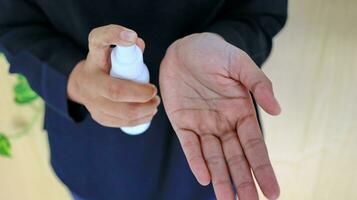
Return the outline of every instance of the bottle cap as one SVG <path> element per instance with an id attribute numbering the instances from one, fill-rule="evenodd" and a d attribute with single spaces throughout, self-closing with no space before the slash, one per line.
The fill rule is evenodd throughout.
<path id="1" fill-rule="evenodd" d="M 143 55 L 141 49 L 135 44 L 131 46 L 121 46 L 117 45 L 116 47 L 112 49 L 111 58 L 111 65 L 112 63 L 110 75 L 114 77 L 131 80 L 135 80 L 138 79 L 145 70 L 147 70 L 146 66 L 143 61 Z"/>
<path id="2" fill-rule="evenodd" d="M 116 60 L 118 63 L 127 64 L 133 63 L 139 61 L 138 59 L 142 58 L 142 53 L 140 49 L 137 45 L 127 46 L 120 46 L 118 45 L 112 50 Z"/>

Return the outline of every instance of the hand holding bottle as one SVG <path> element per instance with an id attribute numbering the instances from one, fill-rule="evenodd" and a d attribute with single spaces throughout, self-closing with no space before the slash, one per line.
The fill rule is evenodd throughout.
<path id="1" fill-rule="evenodd" d="M 112 77 L 130 80 L 140 83 L 149 83 L 150 78 L 148 69 L 143 60 L 143 52 L 138 46 L 134 44 L 135 45 L 127 46 L 118 45 L 112 50 L 111 57 L 111 67 L 110 74 Z M 150 122 L 144 123 L 136 126 L 122 127 L 121 128 L 122 131 L 130 135 L 138 135 L 143 133 L 150 127 Z"/>
<path id="2" fill-rule="evenodd" d="M 95 121 L 104 126 L 113 127 L 134 126 L 145 123 L 150 122 L 157 111 L 157 107 L 160 103 L 160 99 L 157 95 L 157 88 L 151 84 L 138 83 L 130 80 L 114 78 L 109 75 L 111 65 L 110 58 L 111 50 L 110 45 L 130 46 L 136 44 L 143 51 L 145 46 L 144 42 L 134 31 L 118 25 L 109 25 L 93 29 L 89 35 L 89 52 L 86 59 L 78 63 L 72 71 L 69 77 L 67 88 L 68 98 L 73 101 L 84 105 L 88 110 Z"/>

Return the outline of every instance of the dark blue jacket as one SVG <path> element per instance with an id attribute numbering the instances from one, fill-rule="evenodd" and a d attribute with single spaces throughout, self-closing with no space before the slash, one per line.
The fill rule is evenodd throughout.
<path id="1" fill-rule="evenodd" d="M 121 199 L 128 200 L 146 199 L 159 200 L 205 200 L 214 198 L 212 186 L 202 187 L 196 181 L 189 168 L 177 139 L 161 106 L 148 131 L 140 136 L 130 136 L 117 129 L 100 126 L 88 114 L 84 107 L 69 101 L 66 96 L 67 78 L 75 64 L 85 57 L 88 50 L 88 34 L 93 28 L 109 24 L 119 24 L 135 30 L 146 42 L 145 61 L 149 68 L 152 82 L 158 86 L 159 65 L 167 47 L 175 40 L 191 33 L 207 31 L 220 34 L 229 42 L 250 54 L 257 64 L 261 65 L 269 54 L 272 44 L 272 38 L 282 27 L 286 21 L 287 0 L 113 0 L 104 0 L 100 1 L 84 0 L 0 0 L 0 51 L 4 52 L 10 64 L 10 72 L 23 74 L 27 77 L 32 87 L 46 101 L 45 128 L 48 133 L 51 155 L 51 163 L 58 177 L 74 192 L 86 199 L 101 200 Z"/>

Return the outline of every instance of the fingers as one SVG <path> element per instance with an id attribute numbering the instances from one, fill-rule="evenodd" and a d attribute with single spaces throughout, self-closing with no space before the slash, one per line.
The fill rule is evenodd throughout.
<path id="1" fill-rule="evenodd" d="M 132 45 L 136 43 L 138 37 L 136 32 L 130 29 L 117 25 L 108 25 L 93 29 L 90 33 L 88 37 L 89 54 L 87 59 L 92 62 L 98 67 L 108 67 L 104 66 L 107 62 L 108 57 L 109 59 L 110 47 L 112 45 L 119 45 L 128 46 Z M 141 39 L 140 44 L 143 49 L 145 45 Z"/>
<path id="2" fill-rule="evenodd" d="M 160 99 L 157 95 L 154 98 L 149 101 L 145 103 L 121 103 L 113 102 L 104 98 L 99 99 L 97 103 L 97 108 L 106 114 L 115 117 L 123 119 L 133 120 L 144 116 L 151 115 L 149 114 L 154 115 L 157 111 L 157 107 L 160 103 Z"/>
<path id="3" fill-rule="evenodd" d="M 233 78 L 243 83 L 253 94 L 258 104 L 269 114 L 276 115 L 280 114 L 281 109 L 277 100 L 274 95 L 271 81 L 266 76 L 246 53 L 240 50 L 236 50 L 233 54 L 231 64 L 229 67 L 229 71 L 232 77 Z"/>
<path id="4" fill-rule="evenodd" d="M 112 101 L 117 102 L 137 102 L 141 103 L 146 102 L 153 98 L 157 93 L 157 89 L 154 85 L 150 84 L 143 84 L 128 80 L 114 78 L 109 76 L 105 72 L 101 72 L 95 77 L 96 81 L 92 81 L 93 85 L 93 90 L 98 92 L 98 94 Z"/>
<path id="5" fill-rule="evenodd" d="M 236 190 L 238 194 L 239 200 L 259 200 L 258 195 L 251 172 L 250 167 L 247 161 L 240 144 L 236 133 L 232 132 L 224 135 L 225 136 L 221 138 L 224 154 L 226 158 L 230 174 L 235 186 Z"/>
<path id="6" fill-rule="evenodd" d="M 138 125 L 150 122 L 152 120 L 153 116 L 152 114 L 140 118 L 131 120 L 123 119 L 115 117 L 108 115 L 103 112 L 91 112 L 91 115 L 94 120 L 103 126 L 115 128 L 124 127 L 130 126 L 129 127 Z"/>
<path id="7" fill-rule="evenodd" d="M 211 176 L 213 187 L 218 200 L 234 200 L 235 196 L 232 187 L 232 185 L 222 150 L 221 144 L 218 138 L 212 135 L 205 135 L 201 137 L 202 147 L 204 156 L 206 160 Z"/>
<path id="8" fill-rule="evenodd" d="M 255 113 L 253 113 L 240 119 L 237 124 L 236 131 L 237 129 L 239 139 L 244 151 L 246 157 L 258 183 L 261 189 L 265 196 L 269 199 L 277 199 L 279 195 L 280 191 L 279 186 L 274 173 L 272 166 L 270 162 L 269 157 L 266 146 L 261 133 Z"/>
<path id="9" fill-rule="evenodd" d="M 208 185 L 210 182 L 210 175 L 206 164 L 202 154 L 200 142 L 198 136 L 194 133 L 188 130 L 179 130 L 179 134 L 177 134 L 182 147 L 186 157 L 189 165 L 194 175 L 199 183 L 204 186 Z"/>
<path id="10" fill-rule="evenodd" d="M 137 35 L 135 31 L 132 30 L 119 25 L 106 25 L 108 26 L 104 26 L 93 29 L 90 33 L 88 37 L 89 48 L 90 50 L 99 49 L 110 47 L 110 45 L 120 45 L 129 46 L 135 43 L 137 39 Z"/>
<path id="11" fill-rule="evenodd" d="M 104 126 L 111 127 L 122 127 L 133 126 L 145 123 L 151 121 L 154 116 L 158 111 L 157 107 L 160 103 L 160 97 L 156 96 L 149 101 L 145 103 L 139 103 L 113 102 L 109 100 L 102 97 L 95 99 L 91 100 L 91 103 L 86 104 L 87 109 L 89 110 L 91 114 L 93 119 L 100 124 Z"/>

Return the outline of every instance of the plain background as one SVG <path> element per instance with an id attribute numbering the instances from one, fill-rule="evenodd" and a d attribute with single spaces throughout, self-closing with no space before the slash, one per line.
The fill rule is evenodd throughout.
<path id="1" fill-rule="evenodd" d="M 318 200 L 337 199 L 352 200 L 357 199 L 357 97 L 357 0 L 291 0 L 289 7 L 289 17 L 287 25 L 275 40 L 275 47 L 272 55 L 265 65 L 264 70 L 273 81 L 276 94 L 280 100 L 283 111 L 279 117 L 273 117 L 263 114 L 263 122 L 269 151 L 281 185 L 282 194 L 280 199 L 299 200 Z M 13 200 L 69 200 L 67 191 L 54 175 L 49 165 L 49 159 L 46 135 L 42 128 L 42 115 L 30 132 L 23 137 L 12 141 L 13 155 L 11 159 L 0 157 L 0 199 Z M 5 60 L 0 60 L 0 131 L 10 135 L 19 130 L 29 122 L 35 113 L 30 106 L 18 106 L 14 104 L 12 90 L 16 79 L 7 74 L 8 66 Z M 39 100 L 33 104 L 40 107 L 43 103 Z"/>

